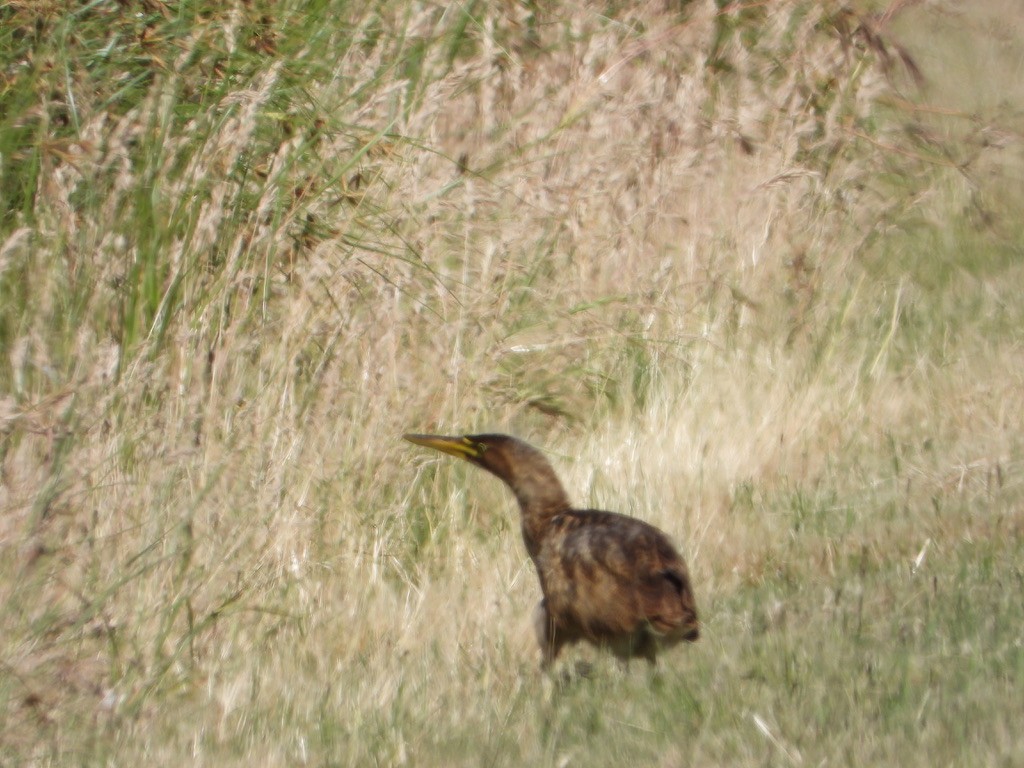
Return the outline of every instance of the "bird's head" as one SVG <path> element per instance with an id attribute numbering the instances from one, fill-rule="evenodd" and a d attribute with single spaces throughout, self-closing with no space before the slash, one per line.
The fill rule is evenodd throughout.
<path id="1" fill-rule="evenodd" d="M 404 439 L 415 444 L 431 448 L 466 460 L 503 478 L 508 475 L 508 461 L 506 455 L 509 445 L 518 441 L 505 435 L 480 435 L 450 436 L 415 434 L 405 434 Z"/>
<path id="2" fill-rule="evenodd" d="M 488 471 L 506 482 L 513 491 L 523 509 L 558 510 L 569 507 L 568 499 L 553 469 L 542 453 L 523 441 L 507 435 L 495 434 L 452 436 L 407 434 L 403 437 L 410 442 L 462 458 Z"/>

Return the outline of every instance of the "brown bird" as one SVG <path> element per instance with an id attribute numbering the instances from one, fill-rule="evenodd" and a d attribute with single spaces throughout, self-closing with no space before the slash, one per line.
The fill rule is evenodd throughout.
<path id="1" fill-rule="evenodd" d="M 698 639 L 700 628 L 687 565 L 662 531 L 640 520 L 612 512 L 572 509 L 567 495 L 549 462 L 538 450 L 516 438 L 498 434 L 451 436 L 407 434 L 405 440 L 463 458 L 497 476 L 509 486 L 520 505 L 523 540 L 538 573 L 543 597 L 535 612 L 535 627 L 542 654 L 542 667 L 550 665 L 565 645 L 583 640 L 609 649 L 622 660 L 640 656 L 655 664 L 657 648 Z"/>

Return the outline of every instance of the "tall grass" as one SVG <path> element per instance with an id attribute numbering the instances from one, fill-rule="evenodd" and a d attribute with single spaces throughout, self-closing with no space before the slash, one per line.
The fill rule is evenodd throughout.
<path id="1" fill-rule="evenodd" d="M 1020 93 L 1012 69 L 1024 42 L 1023 18 L 1013 3 L 854 5 L 825 2 L 455 6 L 322 2 L 66 3 L 8 3 L 0 14 L 0 738 L 14 763 L 506 764 L 1017 763 L 1021 682 L 1021 364 Z M 506 491 L 470 468 L 408 452 L 396 438 L 405 430 L 511 431 L 547 448 L 577 502 L 637 514 L 669 531 L 691 562 L 706 628 L 701 643 L 664 659 L 656 674 L 596 656 L 593 676 L 576 678 L 572 656 L 551 676 L 540 675 L 528 617 L 539 594 Z"/>

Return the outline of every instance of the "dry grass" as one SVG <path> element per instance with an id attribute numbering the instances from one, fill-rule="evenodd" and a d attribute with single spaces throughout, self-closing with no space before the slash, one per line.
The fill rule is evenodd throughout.
<path id="1" fill-rule="evenodd" d="M 873 21 L 832 4 L 787 0 L 773 6 L 645 3 L 613 8 L 232 3 L 180 7 L 144 1 L 131 13 L 101 2 L 70 15 L 60 2 L 6 8 L 0 102 L 0 508 L 0 741 L 17 764 L 109 763 L 542 764 L 708 764 L 1020 761 L 1015 694 L 1024 678 L 1019 628 L 1022 376 L 1019 195 L 1022 129 L 1016 72 L 1024 21 L 1013 2 L 911 3 Z M 708 631 L 697 648 L 666 657 L 660 678 L 599 668 L 596 680 L 561 684 L 538 675 L 528 615 L 538 592 L 503 488 L 403 448 L 403 431 L 510 431 L 549 448 L 574 500 L 642 516 L 675 536 L 692 569 Z M 978 44 L 998 26 L 998 46 Z"/>

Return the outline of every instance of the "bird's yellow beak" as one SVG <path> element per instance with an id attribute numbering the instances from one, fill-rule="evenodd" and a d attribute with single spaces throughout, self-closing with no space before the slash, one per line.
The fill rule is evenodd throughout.
<path id="1" fill-rule="evenodd" d="M 404 439 L 415 444 L 427 447 L 455 456 L 466 459 L 472 459 L 479 458 L 483 452 L 483 447 L 466 437 L 413 434 L 404 434 Z"/>

